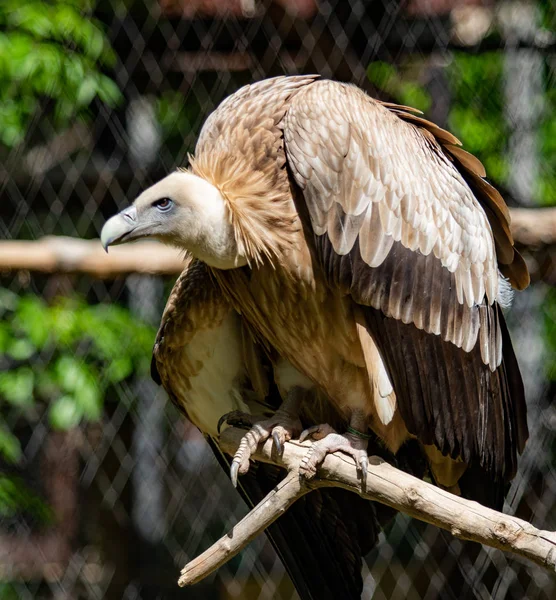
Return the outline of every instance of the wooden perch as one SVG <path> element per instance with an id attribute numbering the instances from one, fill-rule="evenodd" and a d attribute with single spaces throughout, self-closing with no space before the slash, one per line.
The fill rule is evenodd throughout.
<path id="1" fill-rule="evenodd" d="M 146 273 L 164 275 L 174 275 L 180 273 L 185 263 L 179 251 L 153 241 L 141 241 L 128 245 L 110 248 L 109 254 L 105 253 L 98 240 L 83 240 L 75 238 L 50 236 L 34 241 L 0 241 L 0 271 L 34 271 L 50 273 L 84 273 L 101 278 L 110 278 L 131 273 Z M 518 245 L 530 252 L 556 251 L 556 207 L 545 209 L 512 209 L 512 232 Z M 532 268 L 533 274 L 538 271 L 537 278 L 541 278 L 551 283 L 556 275 L 550 263 L 546 268 Z"/>
<path id="2" fill-rule="evenodd" d="M 288 470 L 288 475 L 243 519 L 229 532 L 198 557 L 185 566 L 178 582 L 180 586 L 190 585 L 201 580 L 233 557 L 299 498 L 313 489 L 324 487 L 340 487 L 358 494 L 366 499 L 383 503 L 412 517 L 445 529 L 458 538 L 477 542 L 525 557 L 552 572 L 556 572 L 556 533 L 538 529 L 521 519 L 492 510 L 476 502 L 461 498 L 403 472 L 377 457 L 370 457 L 366 491 L 361 491 L 361 483 L 352 459 L 340 453 L 328 455 L 314 480 L 308 481 L 298 476 L 298 468 L 311 442 L 286 442 L 282 456 L 277 458 L 270 439 L 252 455 L 253 459 L 283 467 Z M 245 430 L 228 428 L 221 435 L 219 444 L 226 453 L 234 455 Z"/>
<path id="3" fill-rule="evenodd" d="M 512 234 L 515 240 L 519 245 L 532 249 L 536 249 L 545 246 L 552 246 L 556 245 L 556 208 L 540 208 L 536 209 L 518 208 L 512 208 L 511 213 L 512 221 L 511 226 Z"/>
<path id="4" fill-rule="evenodd" d="M 108 254 L 104 251 L 99 240 L 83 240 L 76 238 L 57 236 L 48 236 L 36 241 L 0 241 L 0 270 L 24 270 L 51 273 L 84 273 L 101 278 L 109 278 L 130 273 L 143 273 L 167 275 L 180 273 L 184 266 L 183 254 L 176 249 L 154 241 L 142 241 L 127 245 L 111 247 Z"/>
<path id="5" fill-rule="evenodd" d="M 280 516 L 297 500 L 311 490 L 299 477 L 296 471 L 290 471 L 286 477 L 227 534 L 202 554 L 187 564 L 181 572 L 181 576 L 178 582 L 180 586 L 192 585 L 198 582 L 227 562 L 270 525 Z"/>

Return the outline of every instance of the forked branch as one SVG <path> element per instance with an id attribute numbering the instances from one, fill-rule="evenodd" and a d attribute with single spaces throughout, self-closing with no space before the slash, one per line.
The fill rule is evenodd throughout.
<path id="1" fill-rule="evenodd" d="M 251 457 L 256 460 L 284 467 L 288 470 L 288 476 L 279 484 L 241 521 L 228 533 L 202 554 L 184 567 L 179 582 L 180 587 L 196 583 L 228 561 L 291 506 L 293 502 L 311 490 L 322 487 L 340 487 L 358 494 L 366 499 L 380 502 L 418 519 L 445 529 L 458 538 L 474 541 L 524 557 L 551 571 L 556 573 L 556 533 L 538 529 L 521 519 L 492 510 L 476 502 L 463 499 L 403 472 L 377 457 L 370 457 L 366 491 L 361 491 L 361 482 L 352 459 L 339 453 L 327 456 L 315 479 L 309 482 L 298 476 L 298 469 L 310 443 L 286 442 L 282 457 L 277 457 L 270 440 Z M 230 427 L 222 433 L 219 444 L 230 456 L 235 453 L 245 431 Z"/>
<path id="2" fill-rule="evenodd" d="M 178 582 L 180 586 L 191 585 L 198 582 L 224 564 L 239 552 L 260 533 L 270 525 L 298 499 L 311 490 L 303 482 L 295 471 L 290 471 L 285 478 L 229 532 L 216 543 L 184 567 L 181 572 L 181 576 Z"/>

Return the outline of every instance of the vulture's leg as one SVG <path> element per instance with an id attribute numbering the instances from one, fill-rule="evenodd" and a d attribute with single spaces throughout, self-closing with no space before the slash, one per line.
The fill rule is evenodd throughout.
<path id="1" fill-rule="evenodd" d="M 294 387 L 288 393 L 281 406 L 271 418 L 257 420 L 254 416 L 236 411 L 223 416 L 218 423 L 219 428 L 225 422 L 231 425 L 239 425 L 252 424 L 251 428 L 242 439 L 239 447 L 233 459 L 230 470 L 230 475 L 233 485 L 237 487 L 237 480 L 238 474 L 245 474 L 249 469 L 249 462 L 251 455 L 260 443 L 266 441 L 271 435 L 278 453 L 282 452 L 284 443 L 300 434 L 302 426 L 298 416 L 303 393 L 300 388 Z"/>
<path id="2" fill-rule="evenodd" d="M 310 479 L 315 476 L 318 468 L 328 454 L 340 451 L 353 457 L 357 468 L 361 472 L 362 489 L 366 489 L 368 461 L 367 449 L 369 437 L 365 432 L 367 428 L 367 419 L 363 412 L 353 411 L 347 433 L 339 434 L 328 423 L 311 427 L 303 431 L 299 439 L 300 443 L 311 436 L 315 441 L 311 446 L 300 466 L 300 474 Z"/>

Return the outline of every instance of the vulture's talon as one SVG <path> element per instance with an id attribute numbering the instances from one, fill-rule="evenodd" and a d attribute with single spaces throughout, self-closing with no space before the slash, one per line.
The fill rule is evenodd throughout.
<path id="1" fill-rule="evenodd" d="M 326 424 L 311 427 L 305 430 L 300 437 L 300 442 L 312 436 L 315 440 L 304 457 L 300 466 L 300 474 L 308 479 L 312 479 L 316 474 L 318 469 L 328 454 L 338 452 L 342 452 L 349 455 L 354 459 L 357 470 L 361 472 L 362 488 L 366 490 L 368 461 L 367 449 L 368 441 L 360 438 L 352 434 L 348 433 L 342 435 L 337 433 L 333 428 Z"/>
<path id="2" fill-rule="evenodd" d="M 365 450 L 364 456 L 361 456 L 359 460 L 359 465 L 361 472 L 362 491 L 365 492 L 367 488 L 367 484 L 368 466 L 369 465 L 367 452 Z"/>
<path id="3" fill-rule="evenodd" d="M 221 430 L 221 428 L 224 423 L 227 423 L 227 418 L 230 413 L 225 413 L 227 414 L 222 415 L 219 420 L 217 424 L 217 431 L 220 436 Z"/>
<path id="4" fill-rule="evenodd" d="M 237 484 L 237 477 L 248 472 L 249 468 L 249 461 L 251 456 L 256 450 L 258 445 L 272 436 L 273 443 L 279 455 L 283 452 L 284 443 L 298 435 L 301 430 L 301 423 L 298 419 L 285 411 L 278 410 L 273 417 L 267 419 L 235 411 L 224 416 L 219 420 L 220 426 L 224 421 L 231 425 L 236 425 L 240 419 L 243 423 L 250 421 L 251 428 L 242 438 L 239 446 L 234 456 L 230 473 L 232 483 Z"/>
<path id="5" fill-rule="evenodd" d="M 278 428 L 274 428 L 272 432 L 272 436 L 275 448 L 278 455 L 282 455 L 283 451 L 283 447 L 282 442 L 280 438 L 280 433 L 278 430 Z"/>
<path id="6" fill-rule="evenodd" d="M 237 488 L 238 475 L 239 467 L 239 462 L 238 462 L 234 459 L 230 467 L 230 478 L 234 488 Z"/>
<path id="7" fill-rule="evenodd" d="M 307 439 L 311 437 L 314 432 L 318 429 L 318 426 L 312 426 L 302 431 L 302 432 L 299 438 L 299 442 L 302 443 Z"/>

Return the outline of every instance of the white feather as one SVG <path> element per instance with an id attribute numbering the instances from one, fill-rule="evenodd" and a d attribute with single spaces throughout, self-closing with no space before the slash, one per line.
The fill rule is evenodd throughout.
<path id="1" fill-rule="evenodd" d="M 200 371 L 188 380 L 189 386 L 185 385 L 180 389 L 172 390 L 183 404 L 192 422 L 208 435 L 217 435 L 217 423 L 221 416 L 233 410 L 249 412 L 249 408 L 242 398 L 241 384 L 244 376 L 244 366 L 242 358 L 242 348 L 241 333 L 238 314 L 230 313 L 224 319 L 219 327 L 199 331 L 182 351 L 181 359 L 189 364 L 202 364 Z M 175 369 L 179 370 L 178 364 Z"/>

